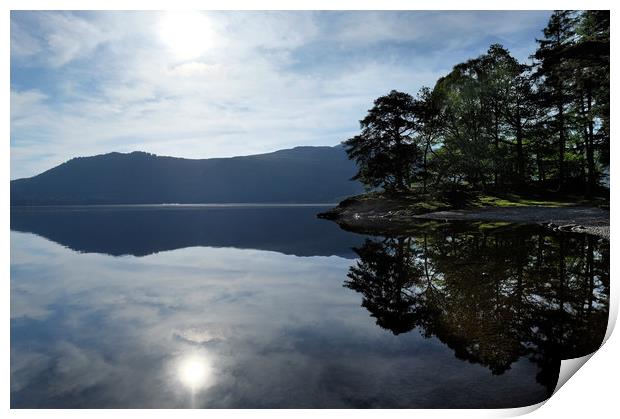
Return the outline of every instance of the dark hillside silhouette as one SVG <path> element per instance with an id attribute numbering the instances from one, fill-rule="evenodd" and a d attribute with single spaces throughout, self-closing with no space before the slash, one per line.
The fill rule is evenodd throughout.
<path id="1" fill-rule="evenodd" d="M 354 163 L 348 160 L 342 146 L 332 147 L 299 147 L 265 154 L 237 157 L 204 159 L 198 160 L 158 156 L 144 152 L 116 153 L 76 158 L 31 178 L 11 181 L 11 205 L 78 204 L 147 204 L 170 203 L 330 203 L 363 191 L 362 185 L 349 180 L 355 172 Z"/>

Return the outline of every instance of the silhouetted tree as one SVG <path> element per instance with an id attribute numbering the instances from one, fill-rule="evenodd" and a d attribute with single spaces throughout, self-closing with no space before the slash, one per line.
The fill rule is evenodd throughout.
<path id="1" fill-rule="evenodd" d="M 601 159 L 608 163 L 608 155 L 602 155 L 609 147 L 609 50 L 610 46 L 609 31 L 609 11 L 585 11 L 582 16 L 576 29 L 579 39 L 566 54 L 575 62 L 574 80 L 575 94 L 574 113 L 583 133 L 583 147 L 585 151 L 585 159 L 587 167 L 587 176 L 588 194 L 592 193 L 598 183 L 600 170 L 596 162 L 598 153 Z"/>
<path id="2" fill-rule="evenodd" d="M 393 90 L 387 95 L 377 99 L 365 118 L 360 121 L 362 130 L 360 134 L 344 142 L 345 148 L 350 158 L 356 161 L 358 166 L 358 172 L 353 179 L 359 180 L 370 188 L 382 187 L 389 191 L 403 191 L 409 187 L 419 167 L 419 160 L 423 156 L 414 138 L 414 126 L 413 99 L 411 95 Z"/>
<path id="3" fill-rule="evenodd" d="M 538 80 L 538 92 L 540 105 L 545 111 L 546 118 L 542 121 L 548 129 L 547 132 L 554 137 L 557 145 L 558 181 L 559 187 L 563 186 L 565 179 L 565 157 L 567 137 L 567 108 L 572 100 L 572 80 L 573 64 L 564 54 L 567 49 L 574 45 L 575 39 L 575 17 L 573 11 L 554 11 L 547 25 L 543 31 L 545 37 L 537 40 L 538 48 L 534 56 L 537 61 L 537 69 L 535 74 Z"/>

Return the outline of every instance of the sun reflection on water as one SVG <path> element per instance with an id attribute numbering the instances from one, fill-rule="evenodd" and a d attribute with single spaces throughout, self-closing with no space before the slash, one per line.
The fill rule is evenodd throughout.
<path id="1" fill-rule="evenodd" d="M 199 390 L 207 387 L 212 384 L 213 376 L 213 369 L 208 357 L 201 353 L 192 353 L 179 358 L 176 369 L 177 375 L 180 382 L 193 393 Z"/>

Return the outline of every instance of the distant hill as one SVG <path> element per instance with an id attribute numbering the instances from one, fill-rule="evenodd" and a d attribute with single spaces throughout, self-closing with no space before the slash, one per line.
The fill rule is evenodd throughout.
<path id="1" fill-rule="evenodd" d="M 89 157 L 78 157 L 33 177 L 11 181 L 11 205 L 113 204 L 202 203 L 321 203 L 338 202 L 344 197 L 360 193 L 363 188 L 358 182 L 350 181 L 355 172 L 354 163 L 348 160 L 344 149 L 340 146 L 330 147 L 299 147 L 263 154 L 229 158 L 191 159 L 158 156 L 144 152 L 120 153 L 116 152 Z"/>

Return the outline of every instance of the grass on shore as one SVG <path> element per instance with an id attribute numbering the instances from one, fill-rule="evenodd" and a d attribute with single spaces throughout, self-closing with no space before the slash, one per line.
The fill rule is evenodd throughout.
<path id="1" fill-rule="evenodd" d="M 482 194 L 471 201 L 468 206 L 477 208 L 482 207 L 518 207 L 535 206 L 554 207 L 554 208 L 574 205 L 574 202 L 554 200 L 546 200 L 534 198 L 528 198 L 513 194 L 498 195 Z"/>
<path id="2" fill-rule="evenodd" d="M 368 194 L 356 197 L 359 200 L 382 200 L 407 202 L 409 208 L 426 212 L 452 208 L 476 208 L 493 207 L 497 208 L 510 207 L 526 207 L 530 206 L 551 207 L 555 208 L 579 205 L 590 205 L 597 206 L 601 204 L 600 200 L 586 200 L 582 198 L 572 197 L 563 197 L 560 199 L 551 199 L 533 196 L 526 196 L 513 193 L 505 193 L 501 194 L 491 193 L 470 193 L 461 195 L 457 197 L 433 193 L 419 194 L 411 193 L 398 196 L 391 196 L 378 192 L 373 192 Z"/>
<path id="3" fill-rule="evenodd" d="M 349 212 L 356 213 L 390 214 L 390 216 L 401 216 L 425 214 L 432 212 L 460 209 L 535 207 L 542 207 L 561 208 L 579 205 L 603 208 L 609 208 L 609 200 L 602 198 L 587 199 L 583 197 L 550 193 L 538 194 L 496 193 L 468 191 L 436 191 L 427 193 L 415 192 L 388 193 L 381 191 L 373 191 L 364 194 L 351 197 L 344 200 L 337 207 L 322 214 L 322 218 L 336 218 L 340 214 Z"/>
<path id="4" fill-rule="evenodd" d="M 609 201 L 602 198 L 587 199 L 583 197 L 571 196 L 565 196 L 558 199 L 545 199 L 540 197 L 524 196 L 516 194 L 480 194 L 469 202 L 468 206 L 476 208 L 487 207 L 531 207 L 533 206 L 558 208 L 579 205 L 605 208 L 609 208 Z"/>

